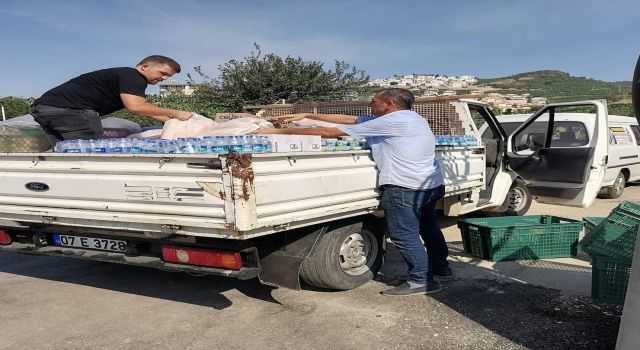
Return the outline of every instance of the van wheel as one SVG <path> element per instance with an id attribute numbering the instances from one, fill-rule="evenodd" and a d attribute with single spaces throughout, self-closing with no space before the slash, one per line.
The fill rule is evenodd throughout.
<path id="1" fill-rule="evenodd" d="M 531 205 L 532 201 L 532 196 L 525 183 L 523 180 L 517 179 L 514 183 L 509 191 L 505 200 L 506 209 L 501 215 L 510 216 L 520 216 L 525 214 L 529 209 Z"/>
<path id="2" fill-rule="evenodd" d="M 602 189 L 598 196 L 598 197 L 608 199 L 613 199 L 617 198 L 621 196 L 623 192 L 625 187 L 626 179 L 625 175 L 621 171 L 619 173 L 611 186 L 606 187 Z"/>
<path id="3" fill-rule="evenodd" d="M 371 280 L 382 266 L 384 255 L 382 234 L 375 234 L 373 228 L 369 229 L 364 227 L 362 222 L 355 223 L 351 221 L 332 228 L 320 237 L 312 252 L 303 262 L 300 269 L 300 277 L 308 284 L 322 288 L 338 290 L 347 290 L 355 288 Z"/>

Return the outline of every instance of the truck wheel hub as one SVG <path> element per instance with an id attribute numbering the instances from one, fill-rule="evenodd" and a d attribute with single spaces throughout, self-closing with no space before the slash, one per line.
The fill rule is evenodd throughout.
<path id="1" fill-rule="evenodd" d="M 359 233 L 355 233 L 348 236 L 343 242 L 340 248 L 340 268 L 346 273 L 350 275 L 359 275 L 365 272 L 369 269 L 367 265 L 367 255 L 372 254 L 371 249 L 371 243 L 366 241 L 364 237 Z"/>

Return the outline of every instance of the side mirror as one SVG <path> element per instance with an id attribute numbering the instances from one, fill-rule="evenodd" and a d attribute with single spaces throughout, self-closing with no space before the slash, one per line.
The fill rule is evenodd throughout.
<path id="1" fill-rule="evenodd" d="M 527 139 L 526 143 L 529 148 L 534 151 L 544 147 L 545 138 L 545 134 L 543 133 L 531 133 L 527 135 Z"/>

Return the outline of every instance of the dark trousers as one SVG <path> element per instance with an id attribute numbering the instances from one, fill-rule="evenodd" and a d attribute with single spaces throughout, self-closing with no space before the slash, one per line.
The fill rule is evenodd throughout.
<path id="1" fill-rule="evenodd" d="M 443 234 L 436 222 L 437 218 L 435 207 L 437 201 L 444 196 L 444 185 L 432 189 L 422 190 L 415 190 L 394 186 L 386 185 L 383 190 L 382 203 L 388 227 L 389 235 L 409 268 L 409 281 L 417 283 L 430 283 L 434 280 L 432 272 L 448 268 L 447 260 L 448 250 Z M 420 241 L 421 236 L 424 243 Z"/>
<path id="2" fill-rule="evenodd" d="M 96 111 L 55 107 L 46 105 L 33 105 L 30 110 L 31 115 L 34 117 L 35 121 L 39 123 L 45 132 L 52 148 L 59 141 L 65 140 L 82 139 L 97 139 L 103 137 L 103 129 L 99 115 Z"/>

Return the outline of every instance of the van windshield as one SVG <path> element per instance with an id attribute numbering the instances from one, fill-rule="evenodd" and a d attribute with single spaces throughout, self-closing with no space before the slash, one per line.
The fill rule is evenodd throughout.
<path id="1" fill-rule="evenodd" d="M 576 121 L 556 121 L 554 124 L 554 130 L 552 138 L 551 146 L 561 147 L 574 146 L 583 146 L 589 144 L 589 137 L 584 123 Z M 526 138 L 529 133 L 546 133 L 547 122 L 535 122 L 528 126 L 524 133 L 521 134 L 521 138 Z M 520 122 L 501 122 L 501 125 L 508 136 L 511 134 L 523 123 Z M 482 138 L 493 138 L 493 133 L 488 127 L 483 133 Z"/>

